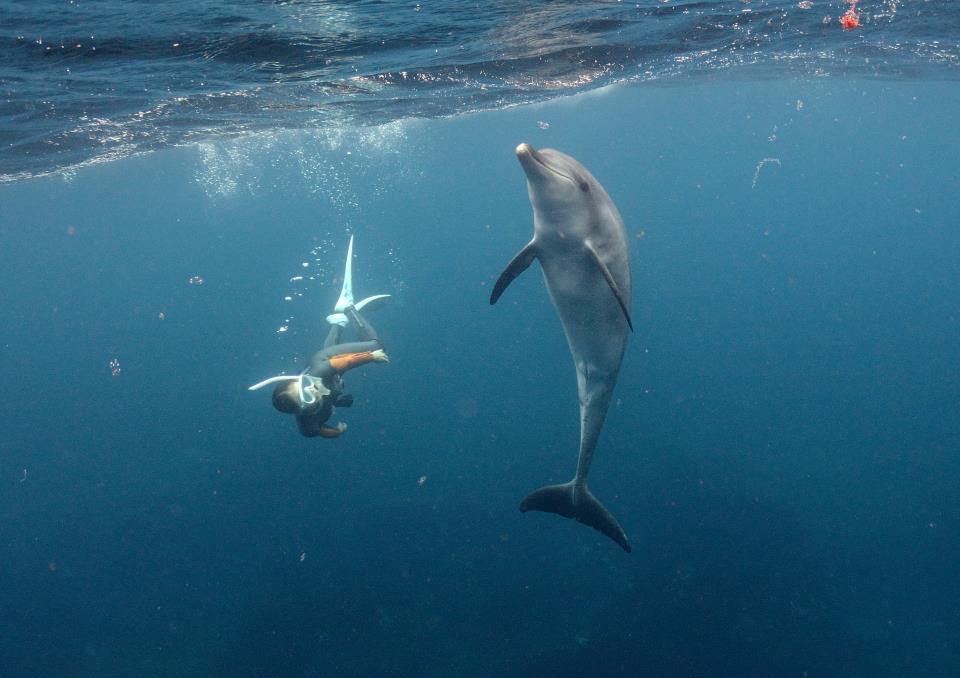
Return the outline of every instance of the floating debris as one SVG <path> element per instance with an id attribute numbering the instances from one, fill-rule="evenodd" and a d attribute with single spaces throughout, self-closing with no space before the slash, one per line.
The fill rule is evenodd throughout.
<path id="1" fill-rule="evenodd" d="M 850 31 L 856 28 L 860 27 L 860 16 L 861 12 L 856 7 L 858 0 L 846 0 L 850 6 L 840 19 L 840 23 L 844 30 Z"/>
<path id="2" fill-rule="evenodd" d="M 767 164 L 776 164 L 779 168 L 781 165 L 781 161 L 777 158 L 762 158 L 758 163 L 755 169 L 752 182 L 752 188 L 755 189 L 756 187 L 760 171 L 763 166 Z"/>

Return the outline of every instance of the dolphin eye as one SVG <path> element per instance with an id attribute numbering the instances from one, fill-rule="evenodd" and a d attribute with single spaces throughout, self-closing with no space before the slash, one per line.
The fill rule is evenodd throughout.
<path id="1" fill-rule="evenodd" d="M 579 181 L 579 187 L 582 192 L 589 192 L 590 190 L 589 184 L 586 182 L 581 181 L 580 183 Z"/>

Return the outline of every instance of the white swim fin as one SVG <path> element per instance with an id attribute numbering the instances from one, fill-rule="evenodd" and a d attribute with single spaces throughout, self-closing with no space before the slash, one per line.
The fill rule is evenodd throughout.
<path id="1" fill-rule="evenodd" d="M 377 308 L 381 302 L 391 296 L 386 294 L 376 295 L 363 299 L 359 302 L 354 302 L 352 283 L 352 265 L 354 236 L 351 235 L 349 243 L 342 286 L 340 296 L 335 306 L 334 312 L 326 317 L 328 323 L 346 326 L 349 321 L 344 311 L 353 306 L 358 312 L 369 306 L 371 310 Z"/>
<path id="2" fill-rule="evenodd" d="M 352 234 L 349 241 L 342 286 L 340 296 L 335 306 L 335 312 L 341 313 L 354 304 L 352 285 L 352 265 L 354 237 Z"/>
<path id="3" fill-rule="evenodd" d="M 368 310 L 374 310 L 380 307 L 385 300 L 389 299 L 392 296 L 388 294 L 381 294 L 368 297 L 355 304 L 354 307 L 358 312 L 369 306 Z M 349 320 L 345 313 L 339 312 L 327 316 L 326 321 L 331 324 L 339 324 L 345 327 Z"/>

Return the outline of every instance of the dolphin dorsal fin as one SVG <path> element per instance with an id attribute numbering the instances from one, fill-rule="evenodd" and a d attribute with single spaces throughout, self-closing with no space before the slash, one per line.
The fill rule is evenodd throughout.
<path id="1" fill-rule="evenodd" d="M 498 279 L 491 293 L 490 300 L 491 305 L 495 304 L 504 291 L 511 282 L 530 266 L 533 261 L 537 256 L 537 251 L 535 240 L 532 240 L 520 250 L 507 265 Z"/>
<path id="2" fill-rule="evenodd" d="M 609 269 L 600 257 L 593 245 L 589 240 L 585 240 L 583 245 L 602 273 L 619 304 L 632 333 L 633 327 L 629 311 L 625 300 L 617 282 Z"/>

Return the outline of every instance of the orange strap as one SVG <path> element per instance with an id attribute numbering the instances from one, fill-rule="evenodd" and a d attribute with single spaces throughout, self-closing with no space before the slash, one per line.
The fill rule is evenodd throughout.
<path id="1" fill-rule="evenodd" d="M 368 351 L 364 352 L 349 353 L 332 356 L 329 360 L 330 364 L 338 373 L 342 373 L 348 370 L 374 360 L 372 353 Z"/>

